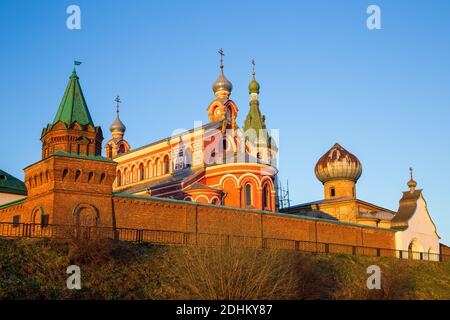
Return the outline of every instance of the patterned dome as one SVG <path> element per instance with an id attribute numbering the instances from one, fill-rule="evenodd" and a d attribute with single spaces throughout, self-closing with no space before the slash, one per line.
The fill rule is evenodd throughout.
<path id="1" fill-rule="evenodd" d="M 362 173 L 362 166 L 357 157 L 345 149 L 337 143 L 332 148 L 320 158 L 315 167 L 315 173 L 317 178 L 323 183 L 331 180 L 342 179 L 347 179 L 356 182 L 360 177 Z"/>

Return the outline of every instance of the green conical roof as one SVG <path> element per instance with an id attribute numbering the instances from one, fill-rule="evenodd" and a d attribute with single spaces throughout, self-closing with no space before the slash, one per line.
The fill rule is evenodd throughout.
<path id="1" fill-rule="evenodd" d="M 53 122 L 53 124 L 58 123 L 56 122 L 61 121 L 68 125 L 70 125 L 75 122 L 77 122 L 82 125 L 90 124 L 90 125 L 94 126 L 91 116 L 82 91 L 78 79 L 79 79 L 74 68 L 71 76 L 58 110 Z"/>
<path id="2" fill-rule="evenodd" d="M 259 108 L 259 104 L 258 101 L 251 101 L 250 104 L 250 109 L 243 126 L 244 131 L 251 130 L 251 129 L 255 130 L 257 134 L 259 134 L 259 130 L 266 129 L 265 118 L 265 117 L 261 112 Z"/>
<path id="3" fill-rule="evenodd" d="M 27 190 L 24 183 L 20 180 L 12 176 L 6 172 L 2 170 L 0 170 L 0 192 L 3 193 L 10 193 L 14 194 L 25 195 L 27 194 Z"/>

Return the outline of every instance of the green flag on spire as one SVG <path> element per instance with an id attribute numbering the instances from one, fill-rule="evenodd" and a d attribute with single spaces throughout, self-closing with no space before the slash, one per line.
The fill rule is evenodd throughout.
<path id="1" fill-rule="evenodd" d="M 81 65 L 82 63 L 82 62 L 75 60 L 74 61 L 74 65 L 77 66 Z"/>

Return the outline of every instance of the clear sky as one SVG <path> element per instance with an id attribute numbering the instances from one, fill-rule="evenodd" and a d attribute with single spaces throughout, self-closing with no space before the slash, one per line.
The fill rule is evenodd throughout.
<path id="1" fill-rule="evenodd" d="M 418 188 L 423 188 L 428 207 L 444 243 L 450 244 L 450 138 L 450 4 L 449 0 L 417 1 L 346 0 L 332 1 L 137 1 L 42 1 L 0 0 L 0 113 L 2 140 L 0 168 L 21 178 L 23 168 L 41 158 L 40 136 L 42 128 L 53 119 L 70 75 L 74 58 L 82 62 L 78 75 L 95 124 L 101 126 L 109 139 L 108 127 L 115 117 L 114 98 L 119 93 L 123 102 L 121 116 L 127 127 L 126 138 L 134 148 L 170 135 L 177 128 L 191 129 L 195 120 L 208 121 L 206 108 L 214 97 L 210 86 L 218 75 L 218 49 L 223 46 L 225 53 L 225 73 L 235 86 L 231 97 L 240 107 L 238 122 L 242 124 L 248 110 L 248 84 L 251 74 L 251 58 L 256 60 L 257 78 L 261 85 L 260 105 L 268 126 L 280 130 L 280 177 L 285 184 L 288 178 L 293 204 L 322 199 L 322 186 L 315 177 L 313 169 L 318 159 L 337 141 L 360 158 L 364 169 L 357 186 L 358 198 L 395 210 L 408 179 L 408 167 L 413 166 Z M 372 3 L 381 7 L 382 30 L 368 30 L 366 9 Z M 81 30 L 68 30 L 66 9 L 71 3 L 81 7 Z"/>

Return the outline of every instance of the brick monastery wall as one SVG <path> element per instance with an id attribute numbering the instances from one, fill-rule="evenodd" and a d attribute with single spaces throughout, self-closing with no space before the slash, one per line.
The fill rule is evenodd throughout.
<path id="1" fill-rule="evenodd" d="M 113 197 L 116 226 L 120 228 L 130 228 L 186 232 L 191 233 L 212 234 L 281 239 L 344 244 L 358 246 L 374 247 L 388 249 L 395 249 L 395 232 L 391 230 L 368 227 L 363 226 L 284 214 L 217 206 L 164 199 L 152 198 L 118 194 Z"/>
<path id="2" fill-rule="evenodd" d="M 374 228 L 346 223 L 322 220 L 313 218 L 263 211 L 250 210 L 166 199 L 117 194 L 111 196 L 87 194 L 77 192 L 65 194 L 61 192 L 51 193 L 29 198 L 23 202 L 0 209 L 0 222 L 12 222 L 13 215 L 21 215 L 20 222 L 33 223 L 33 214 L 36 207 L 44 207 L 46 214 L 50 214 L 49 223 L 66 224 L 73 224 L 73 208 L 79 204 L 95 207 L 99 214 L 98 225 L 111 227 L 114 223 L 119 228 L 145 229 L 167 231 L 175 231 L 195 234 L 228 235 L 250 237 L 257 239 L 267 238 L 341 244 L 390 249 L 395 249 L 395 234 L 393 230 Z"/>

